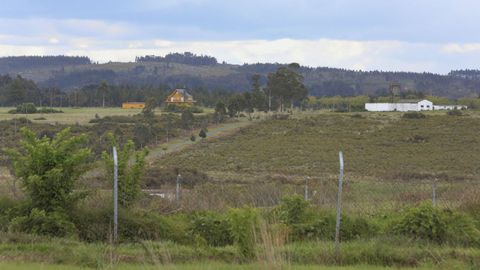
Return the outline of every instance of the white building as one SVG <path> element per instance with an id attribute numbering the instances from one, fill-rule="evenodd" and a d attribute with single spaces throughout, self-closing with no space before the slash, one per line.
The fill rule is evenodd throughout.
<path id="1" fill-rule="evenodd" d="M 426 100 L 422 100 L 417 102 L 410 102 L 388 103 L 366 103 L 364 108 L 368 111 L 399 111 L 403 112 L 410 111 L 417 111 L 440 110 L 466 109 L 468 106 L 456 105 L 435 105 L 430 101 Z"/>

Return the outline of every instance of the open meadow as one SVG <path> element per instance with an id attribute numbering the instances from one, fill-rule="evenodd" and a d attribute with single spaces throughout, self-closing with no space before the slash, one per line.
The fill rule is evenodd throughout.
<path id="1" fill-rule="evenodd" d="M 480 215 L 477 210 L 480 203 L 480 162 L 480 144 L 477 137 L 480 131 L 480 111 L 468 111 L 460 115 L 449 115 L 444 112 L 428 112 L 422 117 L 407 117 L 402 113 L 338 113 L 327 111 L 296 111 L 287 115 L 257 113 L 250 118 L 245 116 L 219 123 L 208 114 L 197 114 L 190 126 L 183 126 L 180 115 L 174 115 L 172 122 L 159 113 L 151 121 L 159 132 L 148 144 L 150 150 L 141 184 L 144 194 L 133 204 L 121 209 L 119 216 L 120 243 L 112 246 L 111 180 L 107 178 L 98 153 L 105 148 L 105 134 L 113 130 L 118 137 L 137 136 L 136 127 L 149 124 L 140 116 L 130 116 L 117 109 L 105 109 L 104 116 L 87 125 L 76 125 L 74 121 L 53 125 L 35 123 L 23 124 L 39 133 L 46 129 L 72 127 L 74 134 L 87 133 L 89 145 L 98 149 L 86 173 L 82 173 L 76 187 L 77 191 L 86 191 L 86 196 L 73 207 L 67 221 L 75 227 L 58 238 L 34 236 L 37 231 L 18 232 L 22 220 L 13 216 L 22 214 L 23 191 L 4 166 L 1 171 L 0 214 L 0 250 L 1 268 L 14 270 L 35 267 L 46 269 L 74 269 L 89 268 L 112 269 L 407 269 L 476 269 L 480 263 Z M 335 213 L 339 167 L 338 151 L 343 151 L 345 159 L 345 178 L 340 249 L 336 249 L 333 241 L 335 233 Z M 34 222 L 51 222 L 49 226 L 62 226 L 42 214 L 31 212 L 28 217 Z M 12 121 L 1 121 L 9 138 L 21 138 L 12 132 Z M 202 129 L 207 130 L 207 138 L 190 139 Z M 76 112 L 87 119 L 94 109 L 85 109 Z M 174 193 L 177 178 L 180 182 L 179 197 Z M 76 117 L 73 109 L 63 114 Z"/>

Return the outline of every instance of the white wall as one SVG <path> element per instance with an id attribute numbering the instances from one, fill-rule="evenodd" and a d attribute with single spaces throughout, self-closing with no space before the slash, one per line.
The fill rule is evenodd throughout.
<path id="1" fill-rule="evenodd" d="M 366 103 L 364 108 L 368 111 L 417 111 L 418 109 L 418 104 L 416 103 Z"/>

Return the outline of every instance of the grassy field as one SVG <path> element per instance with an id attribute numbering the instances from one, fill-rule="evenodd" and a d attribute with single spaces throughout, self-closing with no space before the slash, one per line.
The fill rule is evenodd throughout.
<path id="1" fill-rule="evenodd" d="M 246 270 L 269 269 L 281 269 L 304 270 L 389 270 L 414 269 L 418 270 L 449 269 L 464 269 L 462 265 L 455 266 L 447 268 L 445 267 L 425 267 L 411 268 L 389 267 L 383 267 L 364 265 L 353 266 L 335 267 L 312 265 L 291 265 L 281 268 L 274 268 L 260 264 L 242 264 L 244 265 L 234 264 L 208 263 L 198 263 L 196 264 L 174 264 L 150 266 L 148 265 L 130 265 L 126 264 L 107 266 L 102 269 L 133 270 L 155 270 L 159 269 L 176 270 Z M 4 270 L 25 270 L 29 269 L 52 270 L 74 270 L 87 269 L 89 268 L 75 266 L 63 265 L 40 264 L 40 263 L 35 264 L 31 263 L 0 263 L 0 268 Z"/>
<path id="2" fill-rule="evenodd" d="M 8 111 L 15 108 L 11 107 L 0 107 L 0 120 L 10 120 L 15 118 L 24 117 L 36 123 L 60 124 L 73 125 L 77 123 L 81 125 L 86 124 L 97 115 L 100 117 L 111 116 L 131 116 L 140 113 L 142 109 L 123 109 L 119 107 L 115 107 L 103 108 L 99 107 L 89 108 L 69 108 L 71 107 L 53 108 L 59 110 L 61 110 L 65 113 L 41 114 L 42 113 L 34 114 L 9 114 Z M 157 108 L 155 113 L 160 114 L 162 113 L 160 108 Z M 211 112 L 213 109 L 203 108 L 205 112 Z M 41 120 L 35 120 L 40 118 L 46 118 Z"/>
<path id="3" fill-rule="evenodd" d="M 232 136 L 209 142 L 200 143 L 190 148 L 168 155 L 153 165 L 162 168 L 179 168 L 206 173 L 214 183 L 231 184 L 231 190 L 225 185 L 218 191 L 210 189 L 208 193 L 216 197 L 214 204 L 221 205 L 219 198 L 232 202 L 238 196 L 267 196 L 275 191 L 284 192 L 279 184 L 291 184 L 294 192 L 302 194 L 305 177 L 310 177 L 309 183 L 313 198 L 318 203 L 333 208 L 336 198 L 336 183 L 338 175 L 338 151 L 343 151 L 345 159 L 346 185 L 345 198 L 355 210 L 370 211 L 370 207 L 379 208 L 403 207 L 405 203 L 424 201 L 431 198 L 433 180 L 437 181 L 437 194 L 439 202 L 449 206 L 457 206 L 465 202 L 480 199 L 480 142 L 478 136 L 480 132 L 480 112 L 470 111 L 465 116 L 450 116 L 440 111 L 428 113 L 425 119 L 404 119 L 401 113 L 335 113 L 322 111 L 296 114 L 288 120 L 269 120 L 244 128 Z M 250 203 L 251 198 L 239 198 Z M 265 183 L 274 183 L 270 187 Z M 237 196 L 239 191 L 245 194 Z"/>
<path id="4" fill-rule="evenodd" d="M 46 238 L 34 236 L 2 234 L 0 242 L 0 269 L 29 269 L 42 266 L 46 269 L 79 269 L 87 268 L 106 269 L 293 269 L 455 269 L 475 269 L 480 263 L 480 250 L 472 248 L 450 247 L 423 242 L 415 242 L 405 239 L 378 239 L 353 241 L 342 244 L 340 253 L 336 253 L 333 242 L 326 241 L 300 242 L 277 246 L 259 244 L 256 258 L 245 262 L 234 246 L 217 247 L 205 246 L 188 246 L 176 244 L 169 242 L 158 242 L 146 241 L 138 243 L 125 243 L 114 246 L 103 243 L 88 243 L 65 239 Z"/>

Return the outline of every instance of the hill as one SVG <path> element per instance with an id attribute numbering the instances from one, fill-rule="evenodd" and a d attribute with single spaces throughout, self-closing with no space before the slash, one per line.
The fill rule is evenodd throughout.
<path id="1" fill-rule="evenodd" d="M 265 83 L 267 74 L 274 71 L 283 64 L 275 63 L 264 63 L 237 65 L 225 63 L 218 63 L 214 57 L 208 56 L 199 56 L 189 53 L 180 54 L 175 52 L 164 57 L 156 56 L 149 56 L 137 57 L 135 61 L 126 63 L 112 62 L 102 64 L 94 63 L 86 57 L 68 57 L 64 56 L 46 57 L 14 57 L 0 58 L 0 73 L 21 76 L 34 81 L 41 87 L 55 87 L 65 90 L 75 89 L 105 81 L 110 84 L 140 86 L 146 85 L 155 86 L 161 85 L 180 86 L 190 88 L 201 88 L 234 91 L 244 91 L 250 89 L 250 79 L 252 75 L 258 73 L 262 75 L 261 82 Z M 453 71 L 446 75 L 427 73 L 372 71 L 358 71 L 325 67 L 308 67 L 302 66 L 300 70 L 311 95 L 322 96 L 331 96 L 338 95 L 347 96 L 363 94 L 377 94 L 381 95 L 387 93 L 390 83 L 396 82 L 400 83 L 404 91 L 418 91 L 428 94 L 456 98 L 465 96 L 476 95 L 480 92 L 480 76 L 475 75 L 478 71 L 465 70 Z"/>

